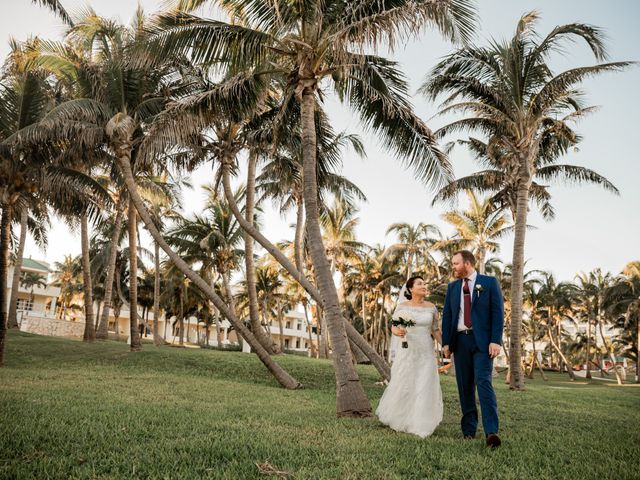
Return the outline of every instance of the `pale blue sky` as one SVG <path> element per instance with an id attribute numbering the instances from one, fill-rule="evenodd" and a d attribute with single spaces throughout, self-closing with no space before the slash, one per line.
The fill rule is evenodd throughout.
<path id="1" fill-rule="evenodd" d="M 529 260 L 528 267 L 551 270 L 561 279 L 572 279 L 575 273 L 598 267 L 617 273 L 628 261 L 640 259 L 640 195 L 637 144 L 639 123 L 635 117 L 640 109 L 640 68 L 636 67 L 624 73 L 608 74 L 582 84 L 591 104 L 602 108 L 577 126 L 584 139 L 578 152 L 568 155 L 564 163 L 571 163 L 591 168 L 608 177 L 621 191 L 619 198 L 596 187 L 554 186 L 551 190 L 558 217 L 551 223 L 544 222 L 537 213 L 532 213 L 529 223 L 538 228 L 527 234 L 526 256 Z M 360 239 L 370 244 L 389 244 L 393 239 L 385 237 L 386 228 L 393 222 L 425 222 L 438 224 L 446 235 L 453 233 L 440 218 L 443 207 L 431 208 L 432 193 L 413 179 L 411 172 L 403 170 L 398 161 L 385 151 L 374 136 L 363 133 L 368 156 L 365 161 L 346 153 L 343 174 L 359 185 L 370 200 L 361 206 L 358 234 Z M 607 32 L 610 58 L 614 60 L 640 60 L 640 33 L 635 26 L 640 14 L 640 2 L 629 0 L 606 2 L 595 0 L 482 0 L 478 2 L 481 25 L 478 36 L 481 43 L 490 37 L 500 39 L 510 37 L 518 19 L 523 13 L 536 9 L 543 14 L 537 30 L 543 35 L 556 25 L 578 21 L 598 25 Z M 2 0 L 3 14 L 0 20 L 0 55 L 4 58 L 8 50 L 8 36 L 24 39 L 30 35 L 59 39 L 62 30 L 61 22 L 46 10 L 32 5 L 29 0 Z M 414 91 L 437 60 L 452 49 L 433 32 L 427 32 L 390 55 L 401 63 Z M 78 254 L 80 249 L 78 236 L 67 232 L 63 225 L 57 223 L 50 235 L 50 245 L 46 253 L 39 252 L 30 241 L 26 254 L 53 262 L 61 259 L 65 253 Z M 103 16 L 116 16 L 128 22 L 138 3 L 128 0 L 93 0 L 90 4 Z M 328 99 L 327 108 L 337 130 L 361 133 L 357 119 L 333 99 Z M 577 43 L 553 64 L 557 70 L 594 63 L 587 46 Z M 266 234 L 275 241 L 292 235 L 289 225 L 293 219 L 282 219 L 277 212 L 267 209 L 264 221 Z M 438 107 L 415 95 L 413 100 L 417 112 L 434 128 L 442 124 L 440 119 L 429 120 Z M 460 149 L 451 156 L 456 175 L 464 175 L 476 169 L 467 153 Z M 506 238 L 499 257 L 510 262 L 512 238 Z M 197 209 L 203 197 L 198 191 L 186 196 L 191 209 Z M 155 11 L 163 1 L 145 0 L 140 2 L 148 13 Z M 62 0 L 63 4 L 71 10 L 87 3 L 74 0 Z M 209 170 L 203 169 L 196 178 L 207 178 Z"/>

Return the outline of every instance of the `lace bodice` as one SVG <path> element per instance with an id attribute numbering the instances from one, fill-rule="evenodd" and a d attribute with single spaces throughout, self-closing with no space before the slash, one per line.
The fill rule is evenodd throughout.
<path id="1" fill-rule="evenodd" d="M 411 320 L 415 322 L 415 326 L 410 329 L 435 331 L 440 328 L 436 307 L 413 306 L 407 302 L 403 303 L 398 305 L 393 315 L 394 320 L 401 317 L 407 320 Z"/>

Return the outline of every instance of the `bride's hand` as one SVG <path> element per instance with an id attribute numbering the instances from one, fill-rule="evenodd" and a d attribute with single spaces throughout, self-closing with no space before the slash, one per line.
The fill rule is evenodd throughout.
<path id="1" fill-rule="evenodd" d="M 406 335 L 406 331 L 404 328 L 392 326 L 391 330 L 393 335 L 395 335 L 401 337 L 405 337 Z"/>

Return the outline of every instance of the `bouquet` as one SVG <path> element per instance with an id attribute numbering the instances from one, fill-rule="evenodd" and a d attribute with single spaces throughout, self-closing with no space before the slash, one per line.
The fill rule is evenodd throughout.
<path id="1" fill-rule="evenodd" d="M 410 327 L 415 325 L 415 322 L 411 320 L 407 320 L 401 317 L 398 317 L 398 319 L 392 319 L 391 321 L 391 325 L 397 327 L 401 327 L 405 328 Z M 405 339 L 402 342 L 402 348 L 408 348 L 408 343 Z"/>

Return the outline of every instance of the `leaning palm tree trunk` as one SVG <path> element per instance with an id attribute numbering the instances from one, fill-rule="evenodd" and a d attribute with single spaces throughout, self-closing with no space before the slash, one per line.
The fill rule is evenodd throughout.
<path id="1" fill-rule="evenodd" d="M 262 327 L 260 319 L 256 286 L 256 274 L 253 255 L 254 249 L 253 239 L 245 229 L 243 233 L 245 245 L 245 261 L 247 290 L 249 302 L 249 314 L 251 325 L 251 329 L 258 340 L 268 352 L 272 354 L 276 352 L 275 345 L 272 339 Z M 250 152 L 248 162 L 245 217 L 249 224 L 253 225 L 255 197 L 256 170 L 257 156 L 254 152 Z M 224 168 L 230 168 L 227 163 Z"/>
<path id="2" fill-rule="evenodd" d="M 572 381 L 575 381 L 576 378 L 572 367 L 559 347 L 555 342 L 552 334 L 551 333 L 551 328 L 549 328 L 549 335 L 550 343 L 554 349 L 555 349 L 562 361 L 565 365 L 568 373 Z"/>
<path id="3" fill-rule="evenodd" d="M 89 244 L 88 221 L 88 216 L 86 212 L 82 212 L 80 220 L 81 226 L 81 239 L 82 259 L 83 281 L 84 302 L 85 316 L 85 325 L 83 341 L 88 342 L 92 342 L 96 339 L 95 328 L 95 322 L 93 304 L 93 293 L 90 267 Z"/>
<path id="4" fill-rule="evenodd" d="M 602 340 L 606 350 L 609 355 L 616 378 L 618 385 L 622 385 L 623 382 L 617 366 L 613 349 L 611 345 L 607 340 L 604 334 L 602 325 L 603 321 L 599 321 L 599 329 Z"/>
<path id="5" fill-rule="evenodd" d="M 230 321 L 236 330 L 252 347 L 261 361 L 283 387 L 290 389 L 301 388 L 301 383 L 287 373 L 281 366 L 276 363 L 248 329 L 229 309 L 223 299 L 218 296 L 202 277 L 195 273 L 181 257 L 173 251 L 155 226 L 138 193 L 128 155 L 118 156 L 119 163 L 122 170 L 126 185 L 132 200 L 136 206 L 141 217 L 153 238 L 165 252 L 178 269 L 198 287 L 214 304 L 218 310 Z"/>
<path id="6" fill-rule="evenodd" d="M 116 264 L 118 249 L 118 242 L 122 227 L 122 221 L 124 214 L 124 202 L 119 201 L 114 222 L 113 230 L 109 247 L 109 256 L 105 284 L 104 305 L 96 333 L 96 339 L 106 340 L 108 337 L 108 331 L 109 317 L 112 305 L 113 288 L 116 268 Z M 117 321 L 117 317 L 114 319 Z"/>
<path id="7" fill-rule="evenodd" d="M 521 338 L 523 306 L 524 251 L 531 175 L 529 157 L 520 158 L 520 177 L 518 181 L 515 228 L 512 264 L 511 300 L 510 361 L 509 359 L 510 389 L 521 390 L 525 389 L 524 376 L 521 365 Z"/>
<path id="8" fill-rule="evenodd" d="M 133 352 L 142 350 L 141 341 L 138 328 L 137 295 L 137 213 L 132 198 L 129 199 L 128 220 L 129 248 L 129 287 L 130 331 L 131 350 Z"/>
<path id="9" fill-rule="evenodd" d="M 18 328 L 17 315 L 17 299 L 23 260 L 27 229 L 28 214 L 28 210 L 23 207 L 20 219 L 20 235 L 18 247 L 14 264 L 14 269 L 12 283 L 11 296 L 9 304 L 8 323 L 8 328 Z"/>
<path id="10" fill-rule="evenodd" d="M 322 305 L 322 299 L 318 290 L 290 260 L 257 229 L 248 223 L 240 211 L 235 201 L 228 172 L 223 167 L 223 184 L 225 196 L 232 211 L 236 219 L 242 228 L 250 234 L 261 246 L 305 289 L 318 305 Z M 388 364 L 345 318 L 343 320 L 348 337 L 363 351 L 380 374 L 386 380 L 390 380 L 390 368 Z"/>
<path id="11" fill-rule="evenodd" d="M 333 351 L 333 361 L 337 384 L 336 397 L 336 408 L 338 416 L 371 416 L 371 407 L 358 376 L 352 363 L 352 359 L 337 292 L 323 243 L 319 220 L 316 154 L 315 97 L 313 89 L 307 87 L 302 90 L 300 99 L 301 113 L 304 184 L 304 198 L 308 244 L 308 248 L 315 271 L 319 290 L 322 298 L 323 310 Z"/>
<path id="12" fill-rule="evenodd" d="M 7 288 L 9 256 L 9 250 L 11 231 L 12 212 L 14 208 L 8 203 L 1 204 L 2 210 L 2 214 L 0 222 L 0 367 L 4 366 L 4 355 L 7 325 L 6 292 Z"/>
<path id="13" fill-rule="evenodd" d="M 153 313 L 154 317 L 153 334 L 154 346 L 160 346 L 164 342 L 164 338 L 160 337 L 158 322 L 159 324 L 159 317 L 160 313 L 159 304 L 160 278 L 160 273 L 159 246 L 156 241 L 154 244 L 154 259 L 155 263 L 154 282 L 153 305 Z"/>

